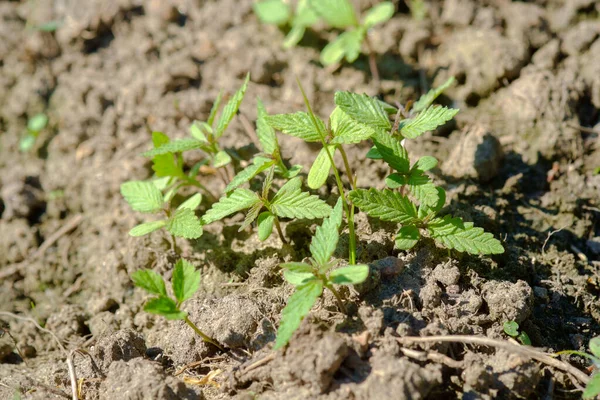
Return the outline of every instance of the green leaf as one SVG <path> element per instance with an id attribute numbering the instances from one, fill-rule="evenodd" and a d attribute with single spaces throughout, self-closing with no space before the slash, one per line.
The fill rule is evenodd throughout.
<path id="1" fill-rule="evenodd" d="M 592 338 L 589 342 L 589 347 L 592 354 L 597 357 L 600 358 L 600 336 L 599 336 Z"/>
<path id="2" fill-rule="evenodd" d="M 284 277 L 291 285 L 298 286 L 306 283 L 310 280 L 316 279 L 316 278 L 313 272 L 313 267 L 307 263 L 295 262 L 288 263 L 284 263 L 280 265 L 283 270 Z"/>
<path id="3" fill-rule="evenodd" d="M 237 112 L 245 94 L 248 84 L 250 76 L 248 72 L 241 88 L 238 90 L 225 106 L 219 119 L 215 133 L 215 137 L 217 138 L 221 137 L 227 127 Z"/>
<path id="4" fill-rule="evenodd" d="M 200 237 L 203 232 L 201 223 L 199 219 L 192 210 L 185 208 L 177 210 L 173 216 L 168 220 L 165 229 L 175 236 L 190 239 L 194 239 Z"/>
<path id="5" fill-rule="evenodd" d="M 308 174 L 307 181 L 308 186 L 312 189 L 317 189 L 324 185 L 328 177 L 331 168 L 331 164 L 330 159 L 327 153 L 328 148 L 330 153 L 332 157 L 336 149 L 335 146 L 326 146 L 321 149 L 314 162 Z"/>
<path id="6" fill-rule="evenodd" d="M 165 296 L 167 295 L 165 284 L 163 278 L 159 274 L 152 270 L 148 269 L 142 269 L 135 272 L 131 274 L 131 278 L 135 285 L 139 287 L 152 294 L 160 295 Z"/>
<path id="7" fill-rule="evenodd" d="M 181 303 L 193 296 L 195 292 L 199 289 L 201 277 L 200 272 L 196 270 L 194 266 L 183 258 L 177 261 L 173 272 L 171 280 L 174 294 L 177 300 Z"/>
<path id="8" fill-rule="evenodd" d="M 277 165 L 276 168 L 276 172 L 286 179 L 291 179 L 295 177 L 302 171 L 303 167 L 302 165 L 293 165 L 292 167 L 288 169 L 281 165 Z"/>
<path id="9" fill-rule="evenodd" d="M 30 131 L 35 132 L 39 132 L 45 128 L 48 122 L 48 118 L 45 114 L 41 113 L 35 115 L 28 120 L 27 129 Z"/>
<path id="10" fill-rule="evenodd" d="M 121 193 L 133 210 L 145 213 L 154 213 L 159 211 L 162 209 L 163 201 L 163 197 L 161 193 L 151 181 L 131 181 L 121 184 L 120 189 Z"/>
<path id="11" fill-rule="evenodd" d="M 503 329 L 506 334 L 512 337 L 517 337 L 519 334 L 519 326 L 517 322 L 513 321 L 505 321 L 503 324 Z"/>
<path id="12" fill-rule="evenodd" d="M 305 317 L 310 311 L 317 299 L 321 296 L 323 289 L 323 283 L 319 280 L 314 280 L 297 287 L 297 289 L 288 300 L 288 302 L 282 312 L 282 316 L 275 343 L 274 350 L 278 349 L 286 345 Z"/>
<path id="13" fill-rule="evenodd" d="M 395 9 L 393 2 L 383 2 L 376 5 L 368 10 L 367 11 L 363 21 L 363 25 L 368 29 L 375 25 L 383 23 L 389 20 L 394 15 Z"/>
<path id="14" fill-rule="evenodd" d="M 220 91 L 217 96 L 210 111 L 209 116 L 207 120 L 207 124 L 212 127 L 214 123 L 223 95 L 223 93 L 224 92 Z"/>
<path id="15" fill-rule="evenodd" d="M 522 331 L 521 331 L 517 337 L 517 338 L 523 345 L 527 346 L 531 346 L 532 344 L 532 343 L 529 337 L 526 332 Z"/>
<path id="16" fill-rule="evenodd" d="M 364 282 L 367 278 L 369 274 L 369 269 L 368 265 L 360 264 L 362 265 L 352 265 L 336 269 L 331 272 L 329 276 L 329 279 L 331 283 L 344 285 L 357 284 Z"/>
<path id="17" fill-rule="evenodd" d="M 158 221 L 154 221 L 140 224 L 136 226 L 129 231 L 129 236 L 136 237 L 143 236 L 159 229 L 166 225 L 166 220 L 160 220 Z"/>
<path id="18" fill-rule="evenodd" d="M 260 173 L 266 170 L 274 165 L 275 161 L 257 157 L 254 159 L 254 163 L 250 165 L 238 173 L 232 180 L 225 189 L 225 192 L 228 193 L 235 189 L 244 183 L 249 181 Z"/>
<path id="19" fill-rule="evenodd" d="M 152 168 L 158 177 L 179 177 L 183 176 L 183 171 L 181 166 L 176 161 L 172 153 L 158 155 L 152 158 L 153 165 Z M 170 142 L 169 137 L 163 133 L 154 131 L 156 132 L 152 132 L 152 140 L 154 148 L 158 148 Z"/>
<path id="20" fill-rule="evenodd" d="M 365 94 L 358 94 L 347 92 L 335 92 L 335 104 L 341 108 L 343 112 L 347 114 L 351 118 L 360 123 L 379 130 L 389 131 L 392 127 L 391 123 L 387 114 L 378 100 Z"/>
<path id="21" fill-rule="evenodd" d="M 317 14 L 327 22 L 327 24 L 334 28 L 342 29 L 358 25 L 358 20 L 354 9 L 349 0 L 309 0 L 309 4 Z"/>
<path id="22" fill-rule="evenodd" d="M 395 240 L 395 244 L 397 249 L 404 250 L 408 250 L 415 246 L 418 242 L 420 238 L 420 234 L 419 230 L 416 226 L 412 225 L 406 225 L 401 228 L 397 234 Z"/>
<path id="23" fill-rule="evenodd" d="M 19 150 L 22 152 L 26 152 L 30 150 L 35 144 L 36 140 L 38 136 L 37 132 L 29 132 L 23 136 L 20 140 L 19 145 Z"/>
<path id="24" fill-rule="evenodd" d="M 439 95 L 453 84 L 455 80 L 454 77 L 450 77 L 447 81 L 437 88 L 431 90 L 426 94 L 420 97 L 420 99 L 414 104 L 412 108 L 412 112 L 418 112 L 422 111 L 431 105 L 433 102 Z"/>
<path id="25" fill-rule="evenodd" d="M 263 152 L 272 156 L 278 148 L 279 148 L 275 131 L 266 121 L 267 113 L 263 103 L 262 103 L 261 99 L 257 97 L 257 119 L 256 123 L 257 127 L 257 135 L 262 147 Z"/>
<path id="26" fill-rule="evenodd" d="M 178 309 L 176 303 L 170 298 L 160 296 L 162 297 L 155 298 L 148 301 L 144 307 L 144 311 L 154 314 L 160 315 L 170 320 L 183 320 L 187 315 L 187 313 Z"/>
<path id="27" fill-rule="evenodd" d="M 261 209 L 263 208 L 263 204 L 261 200 L 255 204 L 251 207 L 250 208 L 246 215 L 243 223 L 238 230 L 238 232 L 240 232 L 244 230 L 254 222 L 257 218 Z"/>
<path id="28" fill-rule="evenodd" d="M 366 158 L 378 160 L 383 158 L 376 146 L 374 146 L 370 148 L 366 155 Z"/>
<path id="29" fill-rule="evenodd" d="M 280 0 L 263 0 L 258 2 L 253 3 L 253 8 L 254 12 L 261 21 L 261 22 L 266 24 L 283 25 L 291 18 L 291 11 L 289 5 Z"/>
<path id="30" fill-rule="evenodd" d="M 321 133 L 315 127 L 309 114 L 302 112 L 295 112 L 297 113 L 269 115 L 265 117 L 266 120 L 269 125 L 285 134 L 300 138 L 307 142 L 321 142 Z M 325 124 L 320 119 L 316 119 L 321 129 L 321 132 L 325 132 Z"/>
<path id="31" fill-rule="evenodd" d="M 591 377 L 584 390 L 582 396 L 583 399 L 593 399 L 600 395 L 600 372 L 596 371 Z"/>
<path id="32" fill-rule="evenodd" d="M 306 26 L 301 24 L 294 24 L 284 39 L 282 46 L 285 50 L 293 47 L 300 42 L 304 35 L 306 30 Z"/>
<path id="33" fill-rule="evenodd" d="M 364 30 L 356 29 L 355 30 L 347 31 L 341 34 L 333 41 L 327 44 L 323 49 L 320 56 L 321 63 L 325 66 L 331 65 L 340 62 L 344 57 L 348 63 L 354 62 L 358 57 L 360 55 L 362 42 L 364 38 Z"/>
<path id="34" fill-rule="evenodd" d="M 451 249 L 455 249 L 462 252 L 467 252 L 471 254 L 500 254 L 504 252 L 504 248 L 498 240 L 494 238 L 492 234 L 486 232 L 481 228 L 473 226 L 473 223 L 465 222 L 460 218 L 453 218 L 450 216 L 446 216 L 432 220 L 427 227 L 432 238 L 437 242 L 447 248 Z"/>
<path id="35" fill-rule="evenodd" d="M 330 117 L 330 124 L 333 135 L 331 143 L 344 144 L 355 144 L 367 139 L 374 135 L 375 131 L 366 125 L 357 122 L 350 117 L 338 107 L 336 107 Z"/>
<path id="36" fill-rule="evenodd" d="M 295 218 L 305 218 L 309 219 L 320 218 L 328 216 L 331 211 L 331 207 L 315 195 L 311 195 L 307 192 L 301 192 L 300 186 L 292 186 L 286 187 L 291 182 L 297 179 L 301 182 L 300 178 L 294 178 L 287 183 L 276 195 L 271 202 L 271 212 L 278 217 Z"/>
<path id="37" fill-rule="evenodd" d="M 415 118 L 407 119 L 402 121 L 399 126 L 399 130 L 404 137 L 411 139 L 413 139 L 419 136 L 425 132 L 433 130 L 449 121 L 458 113 L 459 109 L 448 109 L 447 107 L 435 106 L 431 106 L 423 111 Z"/>
<path id="38" fill-rule="evenodd" d="M 340 35 L 334 40 L 327 44 L 322 50 L 320 54 L 320 61 L 323 66 L 327 66 L 335 64 L 340 62 L 344 57 L 346 52 L 345 39 Z"/>
<path id="39" fill-rule="evenodd" d="M 219 168 L 231 163 L 232 160 L 230 155 L 226 152 L 223 150 L 217 152 L 214 157 L 213 160 L 213 165 L 215 168 Z"/>
<path id="40" fill-rule="evenodd" d="M 408 173 L 410 169 L 410 163 L 407 151 L 401 143 L 401 141 L 386 132 L 379 131 L 372 137 L 379 154 L 390 167 L 401 173 Z"/>
<path id="41" fill-rule="evenodd" d="M 311 6 L 309 3 L 309 0 L 298 0 L 295 15 L 293 19 L 293 26 L 301 25 L 307 27 L 313 25 L 319 21 L 319 16 Z"/>
<path id="42" fill-rule="evenodd" d="M 194 121 L 190 126 L 190 128 L 189 128 L 191 136 L 199 141 L 206 143 L 208 143 L 208 141 L 203 131 L 212 132 L 212 128 L 211 127 L 208 123 L 199 121 Z"/>
<path id="43" fill-rule="evenodd" d="M 270 202 L 276 202 L 280 198 L 291 193 L 295 193 L 297 191 L 301 190 L 302 184 L 302 180 L 299 176 L 291 179 L 282 186 Z"/>
<path id="44" fill-rule="evenodd" d="M 202 195 L 201 193 L 197 193 L 189 198 L 181 204 L 178 208 L 178 209 L 182 209 L 186 208 L 191 210 L 193 211 L 197 209 L 197 208 L 200 204 L 202 200 Z"/>
<path id="45" fill-rule="evenodd" d="M 258 234 L 259 240 L 263 241 L 267 239 L 271 234 L 273 229 L 274 221 L 274 217 L 272 213 L 268 212 L 264 212 L 259 215 L 257 220 L 258 230 Z"/>
<path id="46" fill-rule="evenodd" d="M 421 173 L 417 170 L 414 170 L 408 178 L 408 187 L 410 192 L 421 204 L 425 204 L 429 206 L 434 206 L 439 202 L 439 197 L 437 187 L 432 183 L 427 175 Z"/>
<path id="47" fill-rule="evenodd" d="M 310 246 L 310 251 L 315 262 L 320 267 L 326 266 L 336 249 L 339 239 L 339 230 L 342 220 L 342 216 L 343 206 L 341 197 L 340 197 L 329 217 L 324 219 L 322 225 L 318 226 L 312 239 Z"/>
<path id="48" fill-rule="evenodd" d="M 253 192 L 247 189 L 238 188 L 228 196 L 221 197 L 218 202 L 213 204 L 211 208 L 206 213 L 202 218 L 203 224 L 208 224 L 221 219 L 244 209 L 249 208 L 260 201 L 259 197 Z"/>
<path id="49" fill-rule="evenodd" d="M 360 189 L 350 191 L 349 196 L 353 204 L 372 217 L 376 217 L 382 220 L 403 223 L 411 223 L 417 219 L 417 210 L 415 205 L 406 197 L 396 192 L 385 189 L 381 191 L 372 188 L 368 190 Z"/>
<path id="50" fill-rule="evenodd" d="M 171 141 L 159 147 L 146 152 L 142 153 L 143 156 L 151 158 L 156 157 L 154 156 L 170 153 L 175 153 L 182 152 L 195 149 L 200 149 L 204 144 L 203 142 L 198 140 L 194 138 L 187 138 L 183 139 Z"/>
<path id="51" fill-rule="evenodd" d="M 426 171 L 430 170 L 436 167 L 438 163 L 438 161 L 435 157 L 429 156 L 425 156 L 421 158 L 413 165 L 412 170 Z"/>

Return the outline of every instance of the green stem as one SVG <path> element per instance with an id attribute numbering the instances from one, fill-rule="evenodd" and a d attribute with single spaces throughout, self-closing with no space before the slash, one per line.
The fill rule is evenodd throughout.
<path id="1" fill-rule="evenodd" d="M 338 307 L 342 313 L 347 314 L 347 310 L 343 303 L 343 301 L 340 295 L 334 287 L 330 284 L 326 284 L 325 286 L 331 291 L 336 299 L 336 300 Z"/>
<path id="2" fill-rule="evenodd" d="M 217 347 L 218 348 L 223 351 L 224 349 L 213 339 L 209 336 L 204 333 L 190 320 L 188 316 L 185 316 L 185 321 L 187 324 L 189 326 L 194 330 L 197 335 L 201 337 L 204 342 L 210 343 Z"/>
<path id="3" fill-rule="evenodd" d="M 288 244 L 287 240 L 285 238 L 279 221 L 277 216 L 274 216 L 274 223 L 281 240 L 284 244 Z"/>
<path id="4" fill-rule="evenodd" d="M 356 264 L 356 238 L 354 220 L 354 213 L 355 209 L 353 204 L 350 202 L 349 211 L 347 214 L 348 219 L 349 237 L 349 246 L 350 250 L 349 259 L 349 263 L 352 265 Z M 356 191 L 356 180 L 355 180 L 351 170 L 347 155 L 345 151 L 341 145 L 339 149 L 343 159 L 346 170 L 352 189 Z"/>

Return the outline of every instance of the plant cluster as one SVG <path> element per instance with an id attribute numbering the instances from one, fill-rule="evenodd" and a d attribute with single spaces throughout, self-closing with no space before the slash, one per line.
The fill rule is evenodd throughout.
<path id="1" fill-rule="evenodd" d="M 185 173 L 181 152 L 201 149 L 214 168 L 224 167 L 231 161 L 218 146 L 218 141 L 238 109 L 247 85 L 248 80 L 226 105 L 215 129 L 215 105 L 206 123 L 193 123 L 192 138 L 171 141 L 162 134 L 153 134 L 154 149 L 143 154 L 151 158 L 157 178 L 147 181 L 126 182 L 120 187 L 124 197 L 135 210 L 148 213 L 163 212 L 166 218 L 138 225 L 129 234 L 142 235 L 163 227 L 174 236 L 196 238 L 201 237 L 203 226 L 244 211 L 245 218 L 239 229 L 245 229 L 256 223 L 260 240 L 266 240 L 275 228 L 282 241 L 287 242 L 280 223 L 281 219 L 324 219 L 317 229 L 310 245 L 311 258 L 306 262 L 285 263 L 281 265 L 286 280 L 297 288 L 283 311 L 276 344 L 277 348 L 284 346 L 325 289 L 333 293 L 341 310 L 345 310 L 343 300 L 334 285 L 360 284 L 368 277 L 368 266 L 357 263 L 357 239 L 354 227 L 354 216 L 357 208 L 372 217 L 400 224 L 395 239 L 396 249 L 410 250 L 424 237 L 428 237 L 443 247 L 473 254 L 498 254 L 504 251 L 500 242 L 489 233 L 460 218 L 440 214 L 445 204 L 445 191 L 434 184 L 428 172 L 437 166 L 435 157 L 426 156 L 411 162 L 403 141 L 413 139 L 444 124 L 455 116 L 458 110 L 432 104 L 436 98 L 454 82 L 450 79 L 440 87 L 430 91 L 413 104 L 397 108 L 367 95 L 348 92 L 337 92 L 334 99 L 336 106 L 326 123 L 314 113 L 301 87 L 307 111 L 286 114 L 268 115 L 262 103 L 258 101 L 257 133 L 261 150 L 247 167 L 241 170 L 228 182 L 223 195 L 199 218 L 194 211 L 201 203 L 202 197 L 199 192 L 171 211 L 170 203 L 181 186 L 194 186 L 206 191 L 197 179 L 197 167 Z M 303 181 L 298 175 L 303 166 L 288 167 L 281 154 L 276 131 L 321 145 L 321 149 L 308 171 L 307 184 L 310 189 L 319 189 L 333 173 L 339 197 L 333 208 L 317 196 L 303 189 Z M 369 140 L 373 145 L 365 156 L 385 163 L 391 172 L 385 180 L 386 189 L 358 188 L 345 147 Z M 339 268 L 332 258 L 337 246 L 344 218 L 348 229 L 348 266 Z M 255 191 L 241 186 L 262 175 L 262 187 Z M 170 300 L 171 315 L 180 315 L 179 305 L 183 300 L 176 295 L 176 300 Z M 168 302 L 165 292 L 154 290 L 163 305 Z M 336 154 L 340 154 L 344 170 L 339 170 L 335 161 Z"/>

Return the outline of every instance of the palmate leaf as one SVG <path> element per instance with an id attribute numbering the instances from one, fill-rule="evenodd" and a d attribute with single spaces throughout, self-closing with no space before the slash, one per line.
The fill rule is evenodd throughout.
<path id="1" fill-rule="evenodd" d="M 135 285 L 143 289 L 149 293 L 161 296 L 167 296 L 166 287 L 164 281 L 161 275 L 152 270 L 148 269 L 143 269 L 134 272 L 131 276 L 131 278 Z"/>
<path id="2" fill-rule="evenodd" d="M 339 268 L 332 271 L 329 276 L 330 283 L 345 285 L 358 284 L 364 282 L 367 278 L 369 274 L 369 269 L 368 265 L 361 264 L 359 265 L 352 265 Z"/>
<path id="3" fill-rule="evenodd" d="M 464 222 L 460 217 L 453 218 L 449 215 L 442 218 L 435 218 L 427 225 L 428 231 L 433 239 L 445 247 L 451 249 L 455 249 L 462 252 L 467 252 L 471 254 L 500 254 L 504 252 L 504 248 L 498 240 L 494 238 L 492 234 L 484 231 L 482 228 L 476 227 L 470 222 Z"/>
<path id="4" fill-rule="evenodd" d="M 154 314 L 160 315 L 170 320 L 181 320 L 186 318 L 187 313 L 178 309 L 176 303 L 171 298 L 160 296 L 162 297 L 155 298 L 148 301 L 144 307 L 144 311 Z"/>
<path id="5" fill-rule="evenodd" d="M 151 181 L 130 181 L 121 184 L 120 189 L 121 193 L 133 210 L 145 213 L 154 213 L 160 211 L 164 202 L 162 193 L 160 191 Z"/>
<path id="6" fill-rule="evenodd" d="M 393 169 L 401 173 L 407 173 L 410 169 L 410 163 L 407 151 L 401 143 L 401 141 L 386 132 L 380 131 L 374 134 L 373 139 L 378 155 Z"/>
<path id="7" fill-rule="evenodd" d="M 348 194 L 353 204 L 372 217 L 376 217 L 382 220 L 387 221 L 403 223 L 411 223 L 417 219 L 417 208 L 408 198 L 396 192 L 385 189 L 381 191 L 372 188 L 368 190 L 361 189 L 353 190 Z"/>
<path id="8" fill-rule="evenodd" d="M 422 171 L 422 172 L 430 170 L 436 167 L 438 163 L 438 161 L 435 157 L 429 156 L 425 156 L 421 158 L 413 165 L 412 169 Z"/>
<path id="9" fill-rule="evenodd" d="M 181 303 L 192 297 L 199 287 L 201 278 L 200 272 L 196 270 L 194 266 L 184 259 L 180 259 L 176 264 L 171 279 L 173 291 L 177 300 Z"/>
<path id="10" fill-rule="evenodd" d="M 283 270 L 285 280 L 294 286 L 298 286 L 306 283 L 310 280 L 317 278 L 314 274 L 312 266 L 306 263 L 296 262 L 290 262 L 288 263 L 284 263 L 280 265 Z"/>
<path id="11" fill-rule="evenodd" d="M 282 186 L 273 198 L 271 202 L 276 202 L 280 198 L 289 194 L 300 190 L 302 186 L 302 180 L 299 176 L 291 179 Z"/>
<path id="12" fill-rule="evenodd" d="M 340 62 L 344 57 L 348 63 L 354 62 L 358 57 L 360 55 L 362 42 L 364 38 L 365 32 L 363 29 L 354 29 L 356 30 L 346 31 L 341 34 L 333 41 L 327 44 L 323 49 L 320 56 L 321 63 L 325 66 L 331 65 Z"/>
<path id="13" fill-rule="evenodd" d="M 368 126 L 358 122 L 351 118 L 340 108 L 336 107 L 330 116 L 330 124 L 333 137 L 330 143 L 339 144 L 353 144 L 358 143 L 369 138 L 375 134 L 374 130 Z"/>
<path id="14" fill-rule="evenodd" d="M 262 158 L 256 157 L 251 165 L 250 165 L 238 173 L 225 188 L 225 192 L 228 193 L 235 189 L 244 183 L 249 181 L 260 173 L 266 170 L 274 165 L 275 161 Z"/>
<path id="15" fill-rule="evenodd" d="M 257 97 L 257 113 L 256 130 L 259 141 L 262 147 L 262 151 L 266 154 L 273 155 L 278 148 L 278 144 L 276 134 L 273 128 L 267 123 L 266 118 L 268 114 L 265 107 L 260 98 Z"/>
<path id="16" fill-rule="evenodd" d="M 392 127 L 388 115 L 379 101 L 365 94 L 358 94 L 347 92 L 335 92 L 335 104 L 341 108 L 348 116 L 358 122 L 378 130 L 389 131 Z"/>
<path id="17" fill-rule="evenodd" d="M 165 229 L 175 236 L 190 239 L 195 239 L 201 236 L 203 232 L 201 223 L 199 219 L 191 209 L 187 208 L 182 208 L 177 210 L 173 216 L 168 220 L 165 226 Z"/>
<path id="18" fill-rule="evenodd" d="M 282 312 L 282 316 L 278 330 L 274 350 L 276 350 L 286 345 L 305 317 L 310 311 L 317 299 L 321 296 L 323 289 L 323 283 L 319 280 L 314 280 L 297 287 L 295 292 L 289 297 L 288 302 Z"/>
<path id="19" fill-rule="evenodd" d="M 241 87 L 233 96 L 224 107 L 216 127 L 215 132 L 215 137 L 217 138 L 221 137 L 224 132 L 231 121 L 237 112 L 245 94 L 248 84 L 250 77 L 249 73 L 248 73 Z"/>
<path id="20" fill-rule="evenodd" d="M 159 147 L 143 153 L 144 156 L 152 158 L 156 156 L 171 153 L 175 153 L 182 152 L 195 149 L 200 149 L 205 143 L 194 138 L 184 138 L 186 139 L 174 140 L 162 145 Z"/>
<path id="21" fill-rule="evenodd" d="M 412 110 L 414 112 L 419 112 L 425 109 L 430 106 L 433 102 L 439 95 L 453 84 L 455 80 L 454 77 L 450 77 L 447 81 L 440 86 L 434 89 L 432 89 L 426 94 L 420 97 L 418 101 L 413 105 Z"/>
<path id="22" fill-rule="evenodd" d="M 358 20 L 354 9 L 349 0 L 309 0 L 309 3 L 313 10 L 332 27 L 342 29 L 358 25 Z"/>
<path id="23" fill-rule="evenodd" d="M 307 142 L 317 142 L 321 141 L 321 132 L 325 132 L 325 125 L 320 119 L 316 118 L 318 124 L 321 130 L 316 129 L 309 114 L 302 112 L 295 112 L 297 113 L 269 115 L 265 117 L 265 119 L 269 125 L 285 134 L 300 138 Z"/>
<path id="24" fill-rule="evenodd" d="M 458 113 L 459 109 L 448 109 L 447 107 L 435 106 L 430 106 L 430 107 L 421 112 L 417 117 L 404 120 L 400 123 L 399 128 L 402 135 L 406 138 L 413 139 L 419 136 L 425 132 L 433 130 L 449 121 Z"/>
<path id="25" fill-rule="evenodd" d="M 390 175 L 386 178 L 386 184 L 390 189 L 395 189 L 405 185 L 420 204 L 425 204 L 429 206 L 433 206 L 437 204 L 439 200 L 438 188 L 433 184 L 428 176 L 418 170 L 412 170 L 410 175 L 407 176 L 394 173 Z"/>
<path id="26" fill-rule="evenodd" d="M 271 212 L 279 217 L 292 218 L 305 218 L 309 219 L 320 218 L 328 216 L 331 211 L 331 207 L 318 197 L 307 192 L 302 192 L 299 186 L 292 189 L 285 188 L 286 184 L 276 195 L 271 202 Z M 288 184 L 294 180 L 300 178 L 294 178 L 288 182 Z M 283 194 L 280 193 L 285 189 Z"/>
<path id="27" fill-rule="evenodd" d="M 369 9 L 366 13 L 363 21 L 363 25 L 368 29 L 375 25 L 383 23 L 389 20 L 393 15 L 395 11 L 394 3 L 387 1 L 378 4 Z"/>
<path id="28" fill-rule="evenodd" d="M 232 160 L 230 155 L 225 151 L 221 150 L 214 155 L 213 160 L 213 167 L 215 168 L 219 168 L 229 164 Z"/>
<path id="29" fill-rule="evenodd" d="M 137 237 L 146 235 L 159 229 L 165 226 L 167 222 L 166 220 L 160 220 L 158 221 L 154 221 L 140 224 L 136 226 L 129 231 L 129 235 L 133 237 Z"/>
<path id="30" fill-rule="evenodd" d="M 318 226 L 310 244 L 310 251 L 314 260 L 318 267 L 322 267 L 327 264 L 335 251 L 339 240 L 339 230 L 342 220 L 342 213 L 343 209 L 341 196 L 338 200 L 329 217 L 324 219 L 322 225 Z"/>
<path id="31" fill-rule="evenodd" d="M 410 249 L 415 246 L 418 242 L 420 238 L 420 234 L 419 230 L 416 226 L 412 225 L 407 225 L 402 227 L 399 231 L 396 236 L 395 241 L 396 248 L 402 250 L 406 250 Z"/>
<path id="32" fill-rule="evenodd" d="M 221 197 L 218 202 L 213 204 L 211 208 L 205 214 L 201 219 L 204 225 L 214 222 L 244 209 L 249 208 L 260 201 L 258 195 L 248 189 L 238 188 L 228 196 Z"/>
<path id="33" fill-rule="evenodd" d="M 326 151 L 329 151 L 332 157 L 336 150 L 335 146 L 327 146 L 322 148 L 316 158 L 311 167 L 308 174 L 307 181 L 308 186 L 312 189 L 317 189 L 324 185 L 329 175 L 332 165 L 329 157 Z"/>

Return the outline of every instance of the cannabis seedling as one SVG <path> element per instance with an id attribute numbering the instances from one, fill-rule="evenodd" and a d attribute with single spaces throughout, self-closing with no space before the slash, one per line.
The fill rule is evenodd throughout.
<path id="1" fill-rule="evenodd" d="M 322 294 L 324 288 L 330 290 L 335 297 L 341 311 L 346 312 L 341 296 L 333 285 L 348 285 L 362 283 L 368 277 L 369 269 L 367 265 L 350 265 L 333 270 L 335 264 L 331 259 L 336 249 L 339 239 L 339 231 L 342 220 L 342 201 L 340 197 L 329 217 L 325 218 L 321 226 L 317 227 L 315 234 L 312 239 L 310 246 L 311 257 L 308 263 L 299 262 L 281 263 L 281 267 L 284 271 L 284 278 L 296 288 L 282 312 L 282 316 L 274 348 L 278 349 L 286 345 L 305 317 L 310 311 L 317 300 Z"/>
<path id="2" fill-rule="evenodd" d="M 48 117 L 44 113 L 39 113 L 34 116 L 28 120 L 26 134 L 22 137 L 20 141 L 19 146 L 20 151 L 25 152 L 30 150 L 34 145 L 36 140 L 40 133 L 47 125 L 48 121 Z"/>
<path id="3" fill-rule="evenodd" d="M 222 350 L 222 347 L 213 339 L 201 331 L 189 318 L 187 312 L 181 309 L 182 303 L 191 298 L 198 289 L 200 284 L 200 272 L 195 269 L 193 265 L 184 259 L 180 259 L 176 264 L 172 276 L 171 281 L 174 297 L 170 297 L 167 293 L 165 282 L 159 274 L 152 270 L 148 269 L 138 270 L 130 276 L 135 285 L 143 289 L 149 293 L 157 296 L 147 301 L 144 307 L 144 311 L 162 316 L 169 320 L 182 320 L 196 332 L 205 342 L 210 343 Z"/>
<path id="4" fill-rule="evenodd" d="M 291 48 L 300 42 L 304 35 L 306 29 L 318 22 L 319 17 L 313 9 L 309 5 L 307 0 L 299 0 L 293 13 L 288 1 L 280 0 L 264 0 L 253 3 L 253 10 L 262 23 L 276 25 L 282 27 L 289 27 L 290 29 L 283 43 L 283 48 Z"/>
<path id="5" fill-rule="evenodd" d="M 569 355 L 577 355 L 589 359 L 593 365 L 593 371 L 590 379 L 586 386 L 582 396 L 583 399 L 596 399 L 600 394 L 600 336 L 591 339 L 589 343 L 589 347 L 591 354 L 585 352 L 573 350 L 567 350 L 556 353 L 558 355 L 564 354 Z"/>
<path id="6" fill-rule="evenodd" d="M 503 329 L 505 333 L 509 336 L 518 340 L 524 345 L 531 346 L 531 341 L 529 337 L 526 332 L 519 330 L 519 326 L 517 322 L 513 321 L 505 321 L 503 324 Z"/>
<path id="7" fill-rule="evenodd" d="M 158 184 L 162 183 L 155 181 L 130 181 L 122 184 L 120 188 L 121 193 L 133 210 L 144 213 L 153 214 L 162 213 L 165 217 L 164 219 L 140 224 L 131 229 L 129 234 L 135 237 L 145 235 L 164 227 L 172 236 L 193 239 L 200 237 L 202 234 L 202 226 L 199 219 L 195 214 L 194 210 L 198 207 L 202 199 L 202 195 L 198 193 L 192 196 L 184 202 L 175 210 L 171 210 L 169 206 L 170 201 L 175 192 L 173 189 L 163 195 Z"/>

